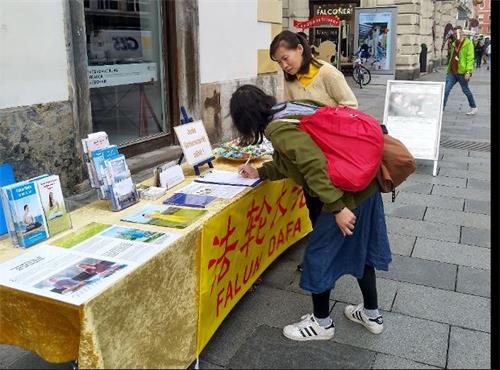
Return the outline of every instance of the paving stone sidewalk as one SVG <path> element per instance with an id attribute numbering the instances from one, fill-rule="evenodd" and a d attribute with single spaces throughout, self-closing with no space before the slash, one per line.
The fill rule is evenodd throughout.
<path id="1" fill-rule="evenodd" d="M 417 170 L 400 188 L 395 203 L 391 202 L 390 193 L 383 196 L 393 257 L 389 272 L 378 272 L 379 305 L 384 317 L 385 331 L 377 337 L 343 317 L 344 305 L 361 302 L 362 298 L 355 279 L 349 275 L 340 279 L 331 297 L 332 315 L 336 324 L 335 337 L 331 341 L 293 342 L 282 335 L 282 328 L 312 310 L 311 297 L 297 285 L 301 274 L 295 268 L 301 260 L 306 243 L 305 239 L 293 246 L 271 265 L 263 275 L 263 283 L 243 297 L 226 319 L 202 353 L 200 359 L 200 368 L 367 368 L 379 369 L 400 368 L 490 368 L 490 210 L 490 72 L 480 68 L 474 74 L 470 85 L 480 112 L 475 116 L 465 116 L 469 104 L 457 84 L 453 90 L 443 117 L 438 177 L 432 177 L 432 162 L 419 160 Z M 49 364 L 30 352 L 11 346 L 0 346 L 0 368 L 70 368 L 69 364 Z M 361 109 L 382 120 L 386 87 L 371 85 L 359 90 L 353 83 L 352 88 L 358 99 Z M 422 76 L 421 81 L 445 81 L 442 71 Z"/>

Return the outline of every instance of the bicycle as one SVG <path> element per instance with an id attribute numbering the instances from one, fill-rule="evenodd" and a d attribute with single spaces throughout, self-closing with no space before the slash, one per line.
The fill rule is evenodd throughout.
<path id="1" fill-rule="evenodd" d="M 362 65 L 362 61 L 360 57 L 355 57 L 354 61 L 353 74 L 353 78 L 356 83 L 360 85 L 359 86 L 361 89 L 364 84 L 365 86 L 370 83 L 371 79 L 371 74 L 369 70 L 365 67 Z"/>

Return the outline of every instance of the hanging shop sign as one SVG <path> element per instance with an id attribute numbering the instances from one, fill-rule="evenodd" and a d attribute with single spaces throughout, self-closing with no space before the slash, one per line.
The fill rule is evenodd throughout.
<path id="1" fill-rule="evenodd" d="M 329 24 L 333 26 L 338 27 L 340 26 L 341 20 L 338 16 L 331 16 L 323 15 L 321 16 L 316 16 L 306 21 L 300 21 L 294 20 L 293 25 L 296 28 L 304 29 L 318 25 L 323 24 Z"/>
<path id="2" fill-rule="evenodd" d="M 323 5 L 315 6 L 314 13 L 315 16 L 337 16 L 341 18 L 347 19 L 351 17 L 354 13 L 354 7 L 352 4 L 344 5 L 339 6 L 334 4 L 325 4 Z"/>
<path id="3" fill-rule="evenodd" d="M 87 67 L 90 88 L 97 88 L 130 84 L 151 82 L 157 80 L 157 72 L 156 63 L 134 63 L 130 64 L 119 64 L 105 65 L 89 66 Z"/>

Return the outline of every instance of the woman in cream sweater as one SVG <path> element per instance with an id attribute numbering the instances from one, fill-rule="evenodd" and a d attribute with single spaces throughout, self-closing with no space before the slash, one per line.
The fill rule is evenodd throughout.
<path id="1" fill-rule="evenodd" d="M 343 74 L 331 64 L 314 58 L 307 40 L 293 32 L 287 30 L 283 31 L 274 38 L 270 46 L 270 57 L 280 65 L 284 72 L 285 80 L 284 100 L 298 100 L 305 99 L 318 101 L 326 105 L 334 106 L 341 105 L 357 108 L 358 104 L 355 96 L 351 89 L 348 85 Z"/>
<path id="2" fill-rule="evenodd" d="M 331 64 L 317 59 L 312 56 L 311 48 L 306 39 L 293 32 L 284 30 L 274 38 L 270 46 L 270 57 L 279 64 L 283 70 L 285 79 L 284 100 L 314 100 L 330 106 L 343 105 L 358 108 L 357 100 L 341 72 Z M 318 198 L 312 196 L 305 192 L 305 198 L 311 222 L 314 225 L 321 212 L 323 205 Z M 302 264 L 298 264 L 298 269 L 302 272 Z"/>

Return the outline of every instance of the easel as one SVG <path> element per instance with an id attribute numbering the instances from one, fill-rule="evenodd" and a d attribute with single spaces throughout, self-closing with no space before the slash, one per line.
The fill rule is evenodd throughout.
<path id="1" fill-rule="evenodd" d="M 145 103 L 158 127 L 160 132 L 163 131 L 162 127 L 150 103 L 146 94 L 145 95 L 144 83 L 139 83 L 139 137 L 148 136 L 148 127 L 145 108 Z"/>
<path id="2" fill-rule="evenodd" d="M 199 176 L 200 172 L 199 167 L 205 164 L 208 164 L 209 168 L 214 168 L 212 161 L 216 158 L 212 156 L 212 157 L 206 159 L 193 166 L 196 175 Z M 193 118 L 188 116 L 187 112 L 184 106 L 181 106 L 181 113 L 183 117 L 182 119 L 181 117 L 181 124 L 186 124 L 192 122 L 193 122 Z M 180 165 L 184 157 L 184 153 L 181 153 L 181 155 L 177 163 L 179 165 Z"/>

